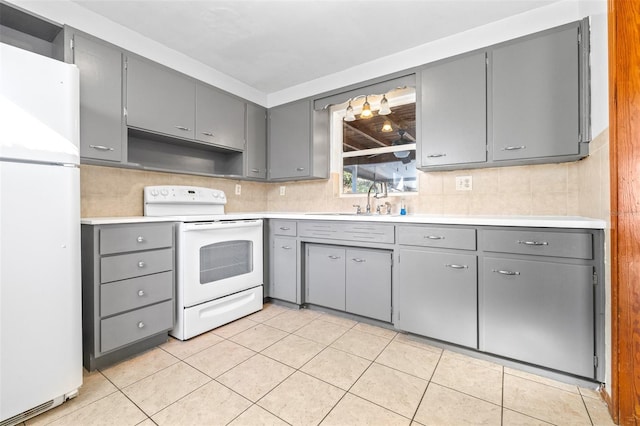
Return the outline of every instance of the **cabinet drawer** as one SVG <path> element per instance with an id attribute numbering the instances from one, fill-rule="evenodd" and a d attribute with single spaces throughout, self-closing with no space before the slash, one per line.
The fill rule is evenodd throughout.
<path id="1" fill-rule="evenodd" d="M 156 250 L 100 258 L 101 268 L 101 283 L 109 282 L 168 271 L 173 269 L 173 249 L 164 249 L 162 250 Z"/>
<path id="2" fill-rule="evenodd" d="M 358 223 L 340 223 L 338 227 L 339 231 L 339 239 L 354 241 L 366 241 L 382 243 L 394 243 L 395 239 L 394 234 L 395 226 L 393 225 Z"/>
<path id="3" fill-rule="evenodd" d="M 476 229 L 444 228 L 421 226 L 398 226 L 398 240 L 399 244 L 408 245 L 430 247 L 476 250 Z"/>
<path id="4" fill-rule="evenodd" d="M 272 220 L 270 223 L 270 228 L 271 232 L 275 235 L 287 236 L 291 236 L 295 237 L 297 234 L 297 223 L 294 221 Z"/>
<path id="5" fill-rule="evenodd" d="M 173 327 L 173 301 L 168 301 L 113 317 L 107 319 L 101 320 L 101 328 L 100 347 L 101 352 L 106 352 L 150 336 L 169 329 Z"/>
<path id="6" fill-rule="evenodd" d="M 309 222 L 303 221 L 298 224 L 298 228 L 299 234 L 302 237 L 327 238 L 338 239 L 338 224 L 333 222 Z"/>
<path id="7" fill-rule="evenodd" d="M 588 259 L 593 259 L 593 248 L 592 235 L 584 233 L 553 232 L 514 230 L 489 230 L 484 233 L 483 251 L 548 256 L 571 258 Z"/>
<path id="8" fill-rule="evenodd" d="M 173 271 L 169 271 L 161 273 L 100 285 L 100 315 L 104 317 L 156 303 L 173 297 Z"/>
<path id="9" fill-rule="evenodd" d="M 100 229 L 100 254 L 104 255 L 107 254 L 171 247 L 173 243 L 173 224 L 158 224 L 153 225 L 118 227 L 108 227 Z"/>

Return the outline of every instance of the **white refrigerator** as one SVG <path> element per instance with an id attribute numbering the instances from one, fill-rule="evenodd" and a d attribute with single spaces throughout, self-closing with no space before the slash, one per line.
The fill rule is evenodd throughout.
<path id="1" fill-rule="evenodd" d="M 76 395 L 82 383 L 82 368 L 80 244 L 79 137 L 79 96 L 78 69 L 71 65 L 0 43 L 0 424 L 15 424 L 55 406 Z"/>

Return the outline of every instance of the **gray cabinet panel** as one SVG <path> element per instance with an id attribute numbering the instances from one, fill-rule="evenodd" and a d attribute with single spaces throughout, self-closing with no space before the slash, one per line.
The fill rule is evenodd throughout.
<path id="1" fill-rule="evenodd" d="M 101 327 L 100 352 L 106 352 L 153 335 L 173 327 L 173 304 L 171 300 L 165 302 L 106 319 L 101 320 Z"/>
<path id="2" fill-rule="evenodd" d="M 76 33 L 74 37 L 73 57 L 74 63 L 79 67 L 80 83 L 80 148 L 82 157 L 119 162 L 123 160 L 123 125 L 122 80 L 122 53 L 115 48 Z"/>
<path id="3" fill-rule="evenodd" d="M 387 322 L 391 322 L 391 252 L 378 250 L 360 250 L 351 248 L 346 250 L 346 293 L 345 310 L 351 313 Z"/>
<path id="4" fill-rule="evenodd" d="M 427 67 L 421 71 L 422 136 L 420 142 L 420 158 L 422 167 L 441 165 L 485 162 L 487 158 L 486 126 L 486 75 L 485 52 L 472 55 Z"/>
<path id="5" fill-rule="evenodd" d="M 214 89 L 200 84 L 196 84 L 195 139 L 204 142 L 237 150 L 244 150 L 245 146 L 245 103 L 236 98 Z"/>
<path id="6" fill-rule="evenodd" d="M 275 107 L 269 110 L 269 179 L 277 179 L 310 176 L 311 138 L 312 134 L 311 127 L 311 106 L 309 100 L 303 100 L 292 103 Z"/>
<path id="7" fill-rule="evenodd" d="M 492 49 L 490 62 L 491 78 L 492 115 L 490 128 L 494 160 L 504 160 L 571 155 L 579 154 L 579 66 L 578 27 L 573 27 L 566 30 L 548 33 Z"/>
<path id="8" fill-rule="evenodd" d="M 307 278 L 306 283 L 307 295 L 306 302 L 339 310 L 345 310 L 345 249 L 338 247 L 307 244 Z"/>
<path id="9" fill-rule="evenodd" d="M 352 223 L 344 222 L 336 224 L 338 231 L 338 238 L 345 240 L 369 242 L 388 243 L 394 243 L 395 239 L 394 231 L 395 229 L 394 225 L 360 223 Z"/>
<path id="10" fill-rule="evenodd" d="M 171 248 L 167 249 L 103 257 L 100 260 L 101 268 L 100 272 L 101 282 L 103 283 L 167 271 L 173 269 L 173 252 Z"/>
<path id="11" fill-rule="evenodd" d="M 522 254 L 548 256 L 584 259 L 593 259 L 593 239 L 592 234 L 584 233 L 553 232 L 517 230 L 512 231 L 500 230 L 486 230 L 484 234 L 483 248 L 485 251 Z"/>
<path id="12" fill-rule="evenodd" d="M 440 248 L 446 248 L 476 250 L 476 229 L 454 228 L 444 228 L 428 226 L 398 226 L 398 239 L 400 244 Z"/>
<path id="13" fill-rule="evenodd" d="M 130 55 L 127 59 L 127 125 L 151 131 L 184 138 L 194 139 L 195 115 L 195 83 L 186 77 L 160 65 Z"/>
<path id="14" fill-rule="evenodd" d="M 400 328 L 410 332 L 477 349 L 477 258 L 475 254 L 460 254 L 442 253 L 406 248 L 400 248 L 398 295 Z"/>
<path id="15" fill-rule="evenodd" d="M 99 230 L 100 238 L 100 254 L 104 255 L 107 254 L 127 252 L 169 247 L 173 245 L 173 224 L 158 224 L 156 225 L 145 225 L 116 227 L 104 227 Z"/>
<path id="16" fill-rule="evenodd" d="M 100 290 L 100 316 L 105 317 L 129 310 L 135 309 L 165 300 L 172 299 L 173 295 L 173 271 L 169 271 L 161 273 L 101 285 Z"/>
<path id="17" fill-rule="evenodd" d="M 494 258 L 484 258 L 483 281 L 479 297 L 480 320 L 480 350 L 586 377 L 594 377 L 594 292 L 592 280 L 593 266 Z"/>
<path id="18" fill-rule="evenodd" d="M 292 302 L 296 303 L 297 297 L 297 276 L 298 272 L 297 265 L 297 241 L 293 238 L 289 238 L 275 237 L 273 241 L 271 254 L 272 258 L 272 279 L 270 293 L 270 297 Z"/>
<path id="19" fill-rule="evenodd" d="M 266 179 L 267 175 L 267 138 L 266 109 L 252 104 L 247 104 L 246 111 L 247 128 L 246 133 L 246 171 L 245 176 L 255 178 Z"/>
<path id="20" fill-rule="evenodd" d="M 295 237 L 297 234 L 297 224 L 295 221 L 283 220 L 270 220 L 269 225 L 271 232 L 275 235 L 291 236 Z"/>

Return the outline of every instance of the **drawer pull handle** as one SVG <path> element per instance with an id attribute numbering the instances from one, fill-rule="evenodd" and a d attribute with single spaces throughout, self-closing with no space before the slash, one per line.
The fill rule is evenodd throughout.
<path id="1" fill-rule="evenodd" d="M 434 240 L 442 240 L 446 238 L 443 236 L 429 235 L 424 236 L 425 239 Z"/>
<path id="2" fill-rule="evenodd" d="M 306 169 L 303 167 L 298 167 L 297 166 L 296 171 L 303 171 Z"/>
<path id="3" fill-rule="evenodd" d="M 144 268 L 146 265 L 144 261 L 139 261 L 137 265 L 140 268 Z"/>
<path id="4" fill-rule="evenodd" d="M 366 262 L 366 259 L 358 258 L 354 258 L 351 260 L 357 263 L 362 263 Z"/>
<path id="5" fill-rule="evenodd" d="M 436 158 L 445 157 L 446 155 L 446 153 L 439 153 L 435 154 L 431 154 L 427 155 L 427 158 Z"/>
<path id="6" fill-rule="evenodd" d="M 533 246 L 544 246 L 548 245 L 548 242 L 544 241 L 529 241 L 517 240 L 518 245 L 519 244 Z"/>
<path id="7" fill-rule="evenodd" d="M 89 145 L 91 149 L 92 148 L 101 151 L 114 151 L 114 148 L 102 145 Z"/>
<path id="8" fill-rule="evenodd" d="M 467 269 L 468 267 L 467 265 L 451 264 L 445 264 L 445 267 L 448 267 L 454 269 Z"/>
<path id="9" fill-rule="evenodd" d="M 137 325 L 139 329 L 141 329 L 145 327 L 145 326 L 144 322 L 140 321 Z"/>
<path id="10" fill-rule="evenodd" d="M 341 259 L 340 258 L 340 256 L 330 255 L 328 257 L 333 260 Z"/>
<path id="11" fill-rule="evenodd" d="M 250 172 L 255 173 L 259 173 L 260 171 L 260 169 L 254 168 L 250 170 L 252 171 Z"/>
<path id="12" fill-rule="evenodd" d="M 506 151 L 511 151 L 523 149 L 526 149 L 526 146 L 506 146 L 501 150 Z"/>
<path id="13" fill-rule="evenodd" d="M 293 248 L 290 246 L 282 246 L 282 249 L 289 250 Z"/>
<path id="14" fill-rule="evenodd" d="M 499 270 L 493 269 L 492 272 L 500 274 L 505 275 L 511 276 L 520 275 L 520 272 L 514 271 L 503 270 Z"/>
<path id="15" fill-rule="evenodd" d="M 142 236 L 138 236 L 136 240 L 137 240 L 138 244 L 139 243 L 145 242 L 145 238 Z"/>
<path id="16" fill-rule="evenodd" d="M 175 125 L 177 126 L 173 126 L 176 128 L 183 131 L 188 131 L 192 130 L 190 128 L 178 125 Z"/>
<path id="17" fill-rule="evenodd" d="M 143 290 L 139 290 L 137 293 L 139 297 L 140 296 L 141 297 L 145 295 L 145 292 Z"/>
<path id="18" fill-rule="evenodd" d="M 203 135 L 213 137 L 214 135 L 213 133 L 209 132 L 202 132 Z"/>
<path id="19" fill-rule="evenodd" d="M 290 230 L 290 227 L 286 227 L 282 226 L 284 227 L 280 227 L 280 230 L 286 231 Z"/>

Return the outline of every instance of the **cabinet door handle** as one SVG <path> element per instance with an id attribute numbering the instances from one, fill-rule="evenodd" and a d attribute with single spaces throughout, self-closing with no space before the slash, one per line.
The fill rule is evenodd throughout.
<path id="1" fill-rule="evenodd" d="M 138 236 L 136 240 L 139 243 L 145 242 L 145 238 L 142 236 Z"/>
<path id="2" fill-rule="evenodd" d="M 145 326 L 144 322 L 140 321 L 137 325 L 139 329 L 141 329 L 145 327 Z"/>
<path id="3" fill-rule="evenodd" d="M 144 261 L 139 261 L 137 265 L 140 268 L 144 268 L 146 265 Z"/>
<path id="4" fill-rule="evenodd" d="M 250 170 L 252 171 L 250 172 L 255 173 L 259 173 L 260 171 L 260 169 L 254 168 Z"/>
<path id="5" fill-rule="evenodd" d="M 303 167 L 298 167 L 297 166 L 296 171 L 303 171 L 306 169 Z"/>
<path id="6" fill-rule="evenodd" d="M 145 295 L 145 292 L 143 290 L 139 290 L 137 293 L 139 297 L 140 296 L 141 297 Z"/>
<path id="7" fill-rule="evenodd" d="M 427 155 L 427 158 L 436 158 L 445 157 L 446 155 L 446 153 L 439 153 L 435 154 L 431 154 Z"/>
<path id="8" fill-rule="evenodd" d="M 288 227 L 283 227 L 285 226 L 281 227 L 280 226 L 280 230 L 286 231 L 291 229 Z"/>
<path id="9" fill-rule="evenodd" d="M 492 272 L 500 274 L 505 275 L 511 276 L 520 275 L 520 272 L 515 271 L 503 270 L 499 270 L 493 269 Z"/>
<path id="10" fill-rule="evenodd" d="M 328 257 L 333 260 L 341 259 L 340 258 L 340 256 L 330 255 Z"/>
<path id="11" fill-rule="evenodd" d="M 442 240 L 446 238 L 443 236 L 430 235 L 426 235 L 422 238 L 433 240 Z"/>
<path id="12" fill-rule="evenodd" d="M 448 267 L 454 269 L 467 269 L 468 267 L 467 265 L 451 264 L 446 264 L 443 266 Z"/>
<path id="13" fill-rule="evenodd" d="M 209 132 L 202 132 L 203 135 L 213 137 L 214 135 L 213 133 Z"/>
<path id="14" fill-rule="evenodd" d="M 89 145 L 91 149 L 92 148 L 101 151 L 114 151 L 114 149 L 115 148 L 102 145 Z"/>
<path id="15" fill-rule="evenodd" d="M 544 246 L 548 245 L 548 242 L 544 241 L 533 241 L 521 240 L 517 240 L 518 245 L 519 244 L 533 246 Z"/>
<path id="16" fill-rule="evenodd" d="M 289 250 L 293 248 L 290 246 L 283 246 L 280 248 L 287 250 Z"/>
<path id="17" fill-rule="evenodd" d="M 517 150 L 526 149 L 526 146 L 507 146 L 503 148 L 502 151 L 512 151 Z"/>
<path id="18" fill-rule="evenodd" d="M 351 260 L 357 263 L 362 263 L 366 262 L 366 259 L 358 258 L 354 258 Z"/>
<path id="19" fill-rule="evenodd" d="M 188 131 L 192 130 L 190 128 L 178 125 L 175 125 L 174 127 L 180 130 L 184 131 Z"/>

